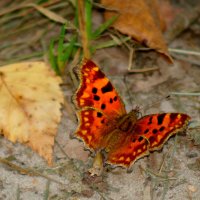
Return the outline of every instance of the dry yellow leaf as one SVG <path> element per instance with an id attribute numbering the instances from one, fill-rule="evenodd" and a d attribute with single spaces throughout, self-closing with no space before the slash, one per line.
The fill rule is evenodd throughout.
<path id="1" fill-rule="evenodd" d="M 60 89 L 59 84 L 62 82 L 60 77 L 57 77 L 51 69 L 43 62 L 27 62 L 23 63 L 18 63 L 0 67 L 0 133 L 4 135 L 8 139 L 13 142 L 19 142 L 27 145 L 37 152 L 48 161 L 48 164 L 52 164 L 52 157 L 54 141 L 54 138 L 57 132 L 57 128 L 61 118 L 61 113 L 60 109 L 64 99 L 62 91 Z"/>

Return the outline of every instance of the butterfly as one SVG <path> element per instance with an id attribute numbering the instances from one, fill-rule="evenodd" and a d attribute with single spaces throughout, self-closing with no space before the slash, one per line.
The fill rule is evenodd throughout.
<path id="1" fill-rule="evenodd" d="M 102 150 L 106 152 L 106 158 L 105 162 L 109 164 L 126 167 L 130 167 L 136 160 L 147 155 L 151 152 L 162 148 L 164 144 L 170 137 L 178 132 L 185 130 L 191 117 L 186 114 L 180 113 L 170 113 L 152 114 L 141 117 L 139 117 L 139 110 L 135 109 L 127 113 L 124 103 L 116 90 L 110 81 L 95 63 L 90 60 L 84 59 L 76 71 L 80 80 L 80 84 L 73 98 L 74 103 L 78 109 L 77 113 L 79 124 L 75 134 L 75 136 L 81 139 L 89 149 L 98 152 Z"/>

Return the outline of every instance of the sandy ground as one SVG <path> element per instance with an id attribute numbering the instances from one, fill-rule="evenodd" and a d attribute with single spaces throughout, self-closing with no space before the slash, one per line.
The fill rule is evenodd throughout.
<path id="1" fill-rule="evenodd" d="M 0 199 L 5 200 L 21 199 L 22 200 L 63 199 L 78 200 L 91 199 L 98 200 L 102 199 L 115 200 L 146 200 L 155 199 L 176 200 L 191 199 L 195 200 L 200 199 L 200 145 L 197 145 L 197 141 L 191 140 L 191 135 L 198 137 L 199 129 L 189 129 L 186 134 L 181 134 L 170 139 L 165 145 L 163 149 L 139 160 L 132 166 L 132 172 L 127 173 L 126 170 L 118 167 L 113 169 L 106 165 L 102 176 L 93 178 L 87 175 L 87 171 L 90 167 L 92 163 L 92 157 L 88 151 L 85 151 L 83 143 L 75 139 L 70 139 L 70 135 L 74 132 L 77 124 L 72 121 L 68 111 L 63 108 L 63 115 L 56 140 L 54 151 L 54 167 L 48 167 L 45 161 L 30 149 L 20 144 L 13 144 L 2 137 L 0 139 L 0 157 L 7 158 L 13 163 L 24 168 L 30 167 L 41 174 L 31 176 L 26 174 L 20 173 L 4 164 L 0 164 Z M 130 110 L 136 106 L 140 106 L 142 114 L 146 114 L 162 112 L 184 112 L 191 116 L 193 122 L 200 121 L 200 97 L 184 96 L 174 96 L 169 100 L 163 98 L 171 92 L 188 92 L 199 91 L 200 81 L 200 67 L 183 61 L 175 61 L 174 65 L 169 65 L 162 61 L 159 61 L 160 71 L 148 73 L 126 75 L 127 58 L 121 49 L 109 49 L 105 52 L 99 52 L 94 59 L 100 64 L 104 72 L 108 75 L 126 103 L 127 110 Z M 70 103 L 73 92 L 70 88 L 65 88 L 65 96 Z"/>

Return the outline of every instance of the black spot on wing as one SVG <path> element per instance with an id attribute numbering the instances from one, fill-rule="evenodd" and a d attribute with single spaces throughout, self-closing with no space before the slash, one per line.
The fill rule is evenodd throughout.
<path id="1" fill-rule="evenodd" d="M 157 119 L 158 121 L 158 125 L 161 125 L 163 122 L 164 118 L 166 114 L 164 113 L 159 115 L 158 115 Z"/>
<path id="2" fill-rule="evenodd" d="M 149 119 L 148 125 L 152 124 L 152 121 L 153 117 L 152 115 Z"/>
<path id="3" fill-rule="evenodd" d="M 95 94 L 97 93 L 98 89 L 95 87 L 92 88 L 92 93 Z"/>
<path id="4" fill-rule="evenodd" d="M 99 101 L 100 99 L 101 98 L 97 95 L 94 95 L 94 99 L 95 101 Z"/>
<path id="5" fill-rule="evenodd" d="M 109 81 L 105 86 L 101 88 L 102 93 L 105 93 L 113 91 L 113 87 Z"/>
<path id="6" fill-rule="evenodd" d="M 163 126 L 161 127 L 160 127 L 159 131 L 161 132 L 166 128 Z"/>
<path id="7" fill-rule="evenodd" d="M 159 131 L 157 129 L 153 129 L 152 133 L 153 131 L 153 134 L 155 134 Z"/>
<path id="8" fill-rule="evenodd" d="M 149 131 L 149 129 L 146 129 L 144 132 L 144 134 L 147 134 Z"/>
<path id="9" fill-rule="evenodd" d="M 101 108 L 103 111 L 106 107 L 106 105 L 104 104 L 103 105 L 102 103 Z"/>
<path id="10" fill-rule="evenodd" d="M 99 112 L 97 112 L 97 117 L 100 118 L 104 115 L 103 114 Z"/>
<path id="11" fill-rule="evenodd" d="M 140 143 L 143 139 L 144 138 L 140 136 L 138 139 L 138 140 Z"/>

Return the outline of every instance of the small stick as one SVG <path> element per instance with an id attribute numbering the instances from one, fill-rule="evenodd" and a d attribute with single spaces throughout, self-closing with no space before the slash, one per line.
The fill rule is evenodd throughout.
<path id="1" fill-rule="evenodd" d="M 4 164 L 11 168 L 12 169 L 17 171 L 21 174 L 26 174 L 32 176 L 39 176 L 47 179 L 53 182 L 63 185 L 65 185 L 65 184 L 43 174 L 33 169 L 29 168 L 23 168 L 11 162 L 6 159 L 0 157 L 0 163 Z"/>
<path id="2" fill-rule="evenodd" d="M 181 92 L 171 92 L 170 95 L 183 96 L 200 96 L 200 93 L 197 92 L 197 93 Z"/>
<path id="3" fill-rule="evenodd" d="M 152 71 L 159 70 L 159 67 L 151 67 L 151 68 L 137 69 L 128 70 L 129 73 L 141 73 L 148 72 Z"/>
<path id="4" fill-rule="evenodd" d="M 184 54 L 189 55 L 200 56 L 200 52 L 196 51 L 186 50 L 178 49 L 168 48 L 168 51 L 173 53 Z"/>

